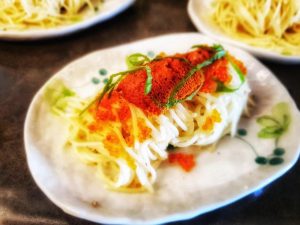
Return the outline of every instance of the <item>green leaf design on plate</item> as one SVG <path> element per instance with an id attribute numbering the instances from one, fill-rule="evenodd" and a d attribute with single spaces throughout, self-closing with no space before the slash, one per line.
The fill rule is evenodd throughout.
<path id="1" fill-rule="evenodd" d="M 271 115 L 265 115 L 257 118 L 257 123 L 262 126 L 262 128 L 258 133 L 258 137 L 263 138 L 275 138 L 277 139 L 283 135 L 287 130 L 291 121 L 290 113 L 288 104 L 284 102 L 280 102 L 273 107 Z"/>
<path id="2" fill-rule="evenodd" d="M 270 127 L 280 125 L 280 123 L 272 117 L 270 116 L 261 116 L 263 117 L 259 117 L 257 120 L 257 124 L 258 123 L 261 125 L 266 127 Z"/>
<path id="3" fill-rule="evenodd" d="M 258 156 L 257 158 L 256 156 L 256 160 L 255 158 L 256 163 L 263 165 L 267 164 L 268 161 L 266 157 Z"/>
<path id="4" fill-rule="evenodd" d="M 288 104 L 284 102 L 280 102 L 282 103 L 279 103 L 273 107 L 272 112 L 273 117 L 277 119 L 281 124 L 284 124 L 288 126 L 290 122 L 290 112 Z"/>
<path id="5" fill-rule="evenodd" d="M 55 80 L 46 86 L 44 93 L 44 98 L 46 102 L 50 105 L 51 109 L 51 110 L 54 114 L 58 114 L 58 111 L 64 111 L 68 107 L 69 101 L 68 103 L 68 98 L 76 95 L 76 93 L 71 90 L 64 85 L 63 81 L 59 80 Z"/>
<path id="6" fill-rule="evenodd" d="M 99 74 L 102 76 L 108 75 L 106 74 L 108 73 L 107 70 L 105 68 L 103 68 L 99 70 Z"/>
<path id="7" fill-rule="evenodd" d="M 283 148 L 277 147 L 279 148 L 274 149 L 273 154 L 277 156 L 281 156 L 285 154 L 285 150 Z"/>
<path id="8" fill-rule="evenodd" d="M 278 165 L 283 163 L 284 162 L 283 158 L 279 157 L 274 157 L 270 159 L 269 162 L 270 165 Z"/>
<path id="9" fill-rule="evenodd" d="M 100 82 L 100 80 L 98 78 L 94 77 L 92 79 L 92 83 L 95 84 L 99 84 Z"/>
<path id="10" fill-rule="evenodd" d="M 238 135 L 242 136 L 246 136 L 247 134 L 247 130 L 242 128 L 240 128 L 240 130 L 239 128 L 237 132 L 238 134 Z"/>
<path id="11" fill-rule="evenodd" d="M 278 126 L 275 126 L 271 127 L 266 127 L 259 131 L 258 136 L 258 137 L 263 138 L 278 138 L 283 134 L 284 130 L 283 131 L 282 127 Z"/>

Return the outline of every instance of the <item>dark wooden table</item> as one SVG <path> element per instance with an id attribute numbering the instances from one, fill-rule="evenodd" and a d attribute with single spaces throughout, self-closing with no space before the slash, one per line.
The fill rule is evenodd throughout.
<path id="1" fill-rule="evenodd" d="M 23 127 L 25 115 L 31 99 L 44 82 L 67 63 L 92 51 L 129 42 L 140 39 L 168 33 L 196 31 L 189 19 L 186 10 L 187 1 L 183 0 L 138 0 L 135 5 L 125 12 L 111 20 L 87 30 L 68 37 L 36 42 L 0 42 L 0 224 L 7 225 L 35 225 L 39 224 L 44 225 L 65 224 L 78 225 L 94 224 L 83 220 L 75 218 L 66 214 L 48 200 L 35 184 L 29 172 L 24 151 L 23 138 Z M 300 224 L 300 160 L 296 165 L 286 174 L 267 187 L 262 192 L 247 197 L 231 205 L 178 224 L 199 224 L 222 225 L 247 224 L 265 225 L 272 224 L 293 225 Z M 286 65 L 264 61 L 262 62 L 273 71 L 288 89 L 299 107 L 300 103 L 300 65 Z"/>

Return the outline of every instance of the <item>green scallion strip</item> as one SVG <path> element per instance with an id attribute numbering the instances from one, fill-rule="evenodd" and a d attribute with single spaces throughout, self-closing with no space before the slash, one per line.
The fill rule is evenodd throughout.
<path id="1" fill-rule="evenodd" d="M 231 88 L 224 85 L 224 84 L 220 82 L 216 83 L 218 84 L 217 88 L 217 92 L 224 92 L 228 93 L 237 91 L 244 83 L 245 81 L 245 77 L 243 73 L 241 71 L 238 66 L 229 59 L 228 60 L 238 75 L 238 76 L 240 80 L 240 84 L 239 86 L 235 88 Z"/>
<path id="2" fill-rule="evenodd" d="M 195 95 L 199 92 L 202 86 L 202 85 L 196 89 L 192 94 L 188 96 L 184 99 L 182 100 L 184 101 L 188 100 L 192 100 Z"/>
<path id="3" fill-rule="evenodd" d="M 209 49 L 209 46 L 201 44 L 196 44 L 198 45 L 194 45 L 190 48 L 192 49 L 197 48 L 199 48 L 204 49 L 202 48 L 207 49 L 205 48 Z"/>
<path id="4" fill-rule="evenodd" d="M 122 79 L 126 74 L 134 72 L 144 67 L 140 67 L 133 69 L 125 71 L 124 71 L 114 74 L 111 75 L 108 80 L 99 96 L 97 97 L 92 101 L 80 112 L 79 116 L 80 116 L 87 111 L 87 109 L 91 107 L 94 103 L 98 101 L 98 105 L 100 104 L 104 96 L 108 93 L 109 97 L 111 96 L 112 92 L 116 86 Z M 117 77 L 120 77 L 115 81 L 113 80 Z"/>
<path id="5" fill-rule="evenodd" d="M 165 107 L 170 108 L 172 107 L 179 102 L 175 99 L 175 97 L 178 92 L 195 73 L 205 67 L 211 64 L 215 61 L 225 56 L 226 55 L 226 51 L 221 47 L 220 49 L 218 45 L 218 51 L 209 59 L 193 67 L 187 74 L 175 87 L 172 91 L 168 100 Z"/>
<path id="6" fill-rule="evenodd" d="M 145 94 L 149 94 L 152 89 L 152 82 L 153 78 L 150 66 L 146 64 L 152 61 L 160 60 L 160 57 L 150 60 L 147 56 L 140 53 L 135 53 L 130 55 L 126 58 L 126 62 L 128 66 L 129 70 L 120 72 L 115 74 L 111 75 L 108 80 L 99 96 L 96 98 L 82 110 L 79 116 L 81 115 L 90 107 L 97 101 L 99 105 L 103 98 L 108 92 L 108 97 L 110 97 L 114 89 L 117 85 L 123 78 L 127 74 L 134 72 L 141 69 L 145 69 L 146 71 L 147 77 L 145 85 Z M 213 57 L 197 65 L 190 70 L 187 74 L 175 87 L 172 91 L 167 103 L 163 105 L 169 108 L 175 105 L 176 103 L 187 100 L 191 100 L 198 92 L 202 86 L 201 86 L 195 91 L 192 94 L 181 100 L 174 99 L 178 92 L 184 85 L 196 72 L 201 70 L 202 68 L 207 66 L 211 64 L 216 60 L 221 58 L 227 54 L 221 45 L 214 45 L 213 48 L 216 52 Z M 232 64 L 234 68 L 240 76 L 241 80 L 244 79 L 244 76 L 236 65 Z M 189 61 L 184 58 L 176 57 L 170 57 L 175 58 L 183 61 L 189 63 Z M 229 89 L 224 86 L 222 89 L 228 91 Z M 192 47 L 207 47 L 202 45 Z M 163 104 L 157 103 L 161 106 Z M 118 77 L 115 81 L 114 79 Z"/>
<path id="7" fill-rule="evenodd" d="M 150 62 L 150 60 L 146 55 L 139 53 L 135 53 L 130 55 L 126 57 L 126 63 L 129 69 L 130 69 L 142 66 L 149 62 Z"/>
<path id="8" fill-rule="evenodd" d="M 152 86 L 152 82 L 153 76 L 152 78 L 151 68 L 147 65 L 146 64 L 145 68 L 147 76 L 146 82 L 145 85 L 145 94 L 149 94 L 151 92 Z"/>

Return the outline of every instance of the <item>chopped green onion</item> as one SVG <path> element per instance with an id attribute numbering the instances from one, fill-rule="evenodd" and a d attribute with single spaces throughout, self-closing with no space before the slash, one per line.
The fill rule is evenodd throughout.
<path id="1" fill-rule="evenodd" d="M 216 53 L 209 59 L 193 67 L 187 74 L 175 87 L 172 91 L 168 100 L 165 106 L 169 108 L 172 107 L 179 102 L 175 98 L 176 95 L 179 91 L 186 83 L 196 72 L 201 70 L 202 68 L 207 66 L 211 64 L 215 61 L 225 56 L 226 55 L 226 51 L 221 47 L 218 46 Z"/>
<path id="2" fill-rule="evenodd" d="M 244 83 L 245 81 L 245 77 L 244 75 L 241 71 L 238 66 L 234 64 L 231 60 L 228 59 L 231 65 L 234 69 L 238 75 L 238 76 L 240 80 L 240 85 L 238 87 L 234 88 L 228 87 L 223 84 L 224 83 L 218 82 L 217 81 L 218 86 L 217 87 L 217 92 L 224 92 L 228 93 L 237 91 Z"/>
<path id="3" fill-rule="evenodd" d="M 131 69 L 142 66 L 149 62 L 150 62 L 150 60 L 147 56 L 140 53 L 136 53 L 129 55 L 126 59 L 126 63 L 129 69 Z"/>
<path id="4" fill-rule="evenodd" d="M 89 104 L 83 109 L 79 115 L 80 116 L 97 101 L 98 101 L 98 105 L 100 104 L 104 96 L 108 93 L 109 97 L 111 96 L 112 92 L 116 86 L 122 79 L 124 76 L 125 75 L 127 74 L 138 70 L 142 68 L 135 68 L 137 69 L 133 69 L 125 71 L 124 71 L 114 74 L 111 75 L 107 81 L 102 91 L 98 97 L 97 97 Z M 113 80 L 117 77 L 120 77 L 115 81 Z"/>
<path id="5" fill-rule="evenodd" d="M 152 79 L 151 68 L 147 65 L 145 66 L 147 77 L 145 85 L 145 94 L 149 94 L 151 92 L 152 86 L 152 81 L 153 77 Z"/>

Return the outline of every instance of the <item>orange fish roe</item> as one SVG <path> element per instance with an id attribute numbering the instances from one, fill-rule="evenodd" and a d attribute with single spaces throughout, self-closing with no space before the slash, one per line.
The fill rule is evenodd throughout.
<path id="1" fill-rule="evenodd" d="M 86 134 L 84 132 L 80 131 L 79 131 L 77 135 L 77 138 L 82 141 L 83 140 L 87 139 L 86 138 Z"/>
<path id="2" fill-rule="evenodd" d="M 195 159 L 193 154 L 177 153 L 169 153 L 168 158 L 169 162 L 173 164 L 175 163 L 179 164 L 184 171 L 188 172 L 192 170 L 194 168 L 195 164 Z"/>
<path id="3" fill-rule="evenodd" d="M 244 64 L 240 61 L 234 57 L 230 55 L 229 56 L 230 60 L 239 68 L 244 75 L 248 74 L 247 73 L 247 70 Z"/>
<path id="4" fill-rule="evenodd" d="M 140 188 L 142 186 L 139 180 L 137 180 L 139 179 L 135 177 L 129 185 L 130 188 Z"/>
<path id="5" fill-rule="evenodd" d="M 149 67 L 151 68 L 152 80 L 152 89 L 149 95 L 145 95 L 145 84 L 147 75 L 145 70 L 140 70 L 135 72 L 128 75 L 122 80 L 118 86 L 117 91 L 121 93 L 123 97 L 133 104 L 142 109 L 145 113 L 149 114 L 160 114 L 163 109 L 157 102 L 164 104 L 166 103 L 171 93 L 174 88 L 185 76 L 192 67 L 190 64 L 182 60 L 175 58 L 168 57 L 157 61 L 150 62 Z M 197 72 L 186 83 L 181 90 L 177 93 L 176 98 L 181 99 L 189 95 L 194 91 L 200 86 L 201 86 L 204 80 L 203 79 L 201 73 Z"/>
<path id="6" fill-rule="evenodd" d="M 210 58 L 212 55 L 210 50 L 201 48 L 199 48 L 195 50 L 187 53 L 185 54 L 177 54 L 174 56 L 181 57 L 182 57 L 186 59 L 194 66 Z"/>
<path id="7" fill-rule="evenodd" d="M 201 89 L 200 91 L 202 92 L 211 93 L 215 92 L 217 88 L 217 81 L 224 83 L 226 83 L 230 82 L 231 78 L 230 74 L 228 72 L 228 67 L 227 69 L 228 62 L 226 58 L 223 58 L 216 61 L 211 65 L 210 65 L 205 68 L 204 67 L 205 80 L 204 84 Z"/>
<path id="8" fill-rule="evenodd" d="M 148 127 L 147 126 L 144 120 L 140 118 L 138 120 L 139 136 L 139 141 L 142 142 L 144 141 L 151 136 L 152 130 Z"/>
<path id="9" fill-rule="evenodd" d="M 202 126 L 202 130 L 208 132 L 212 131 L 215 123 L 220 123 L 222 119 L 221 118 L 220 113 L 215 109 L 214 109 L 211 114 L 211 115 L 207 117 L 203 125 Z"/>
<path id="10" fill-rule="evenodd" d="M 128 101 L 141 109 L 153 114 L 158 114 L 162 111 L 161 110 L 152 100 L 149 95 L 145 95 L 145 88 L 146 76 L 146 71 L 144 70 L 140 70 L 128 75 L 119 83 L 119 84 L 116 91 L 118 92 Z"/>
<path id="11" fill-rule="evenodd" d="M 90 132 L 96 132 L 98 130 L 98 126 L 94 123 L 93 123 L 89 125 L 88 124 L 88 128 Z"/>
<path id="12" fill-rule="evenodd" d="M 112 133 L 106 136 L 106 140 L 111 143 L 118 144 L 119 143 L 119 139 L 118 139 L 117 135 L 116 135 Z"/>
<path id="13" fill-rule="evenodd" d="M 97 109 L 96 114 L 96 120 L 109 121 L 123 120 L 129 119 L 131 115 L 128 103 L 118 92 L 113 92 L 109 99 L 106 95 L 103 99 Z"/>
<path id="14" fill-rule="evenodd" d="M 133 146 L 134 142 L 134 137 L 132 131 L 131 133 L 132 127 L 132 123 L 131 125 L 130 121 L 123 121 L 122 124 L 121 133 L 122 131 L 122 136 L 124 137 L 125 141 L 128 146 Z"/>
<path id="15" fill-rule="evenodd" d="M 135 138 L 132 132 L 132 120 L 131 113 L 129 105 L 130 103 L 118 92 L 114 91 L 109 99 L 106 95 L 98 106 L 96 102 L 94 106 L 95 109 L 91 109 L 90 112 L 94 115 L 95 121 L 88 125 L 88 129 L 93 132 L 105 131 L 105 126 L 108 130 L 112 126 L 116 126 L 115 122 L 119 124 L 118 128 L 128 146 L 133 146 Z M 138 128 L 138 133 L 137 140 L 141 142 L 145 140 L 150 137 L 152 130 L 146 126 L 146 124 L 144 120 L 139 117 L 137 122 Z M 104 140 L 105 147 L 108 149 L 113 149 L 113 151 L 116 151 L 116 147 L 112 146 L 109 146 L 109 143 L 120 144 L 117 136 L 112 132 L 106 136 L 106 140 Z M 112 156 L 117 156 L 120 152 L 123 149 L 117 148 L 120 151 L 112 153 Z"/>
<path id="16" fill-rule="evenodd" d="M 134 162 L 126 151 L 124 151 L 119 139 L 118 139 L 117 135 L 112 132 L 110 132 L 103 141 L 103 143 L 105 147 L 109 152 L 110 155 L 117 158 L 121 158 L 126 159 L 127 163 L 132 167 L 134 167 Z"/>
<path id="17" fill-rule="evenodd" d="M 87 125 L 87 127 L 89 130 L 89 131 L 93 133 L 94 132 L 101 132 L 103 129 L 104 127 L 102 122 L 101 124 L 96 121 L 93 122 Z"/>
<path id="18" fill-rule="evenodd" d="M 167 101 L 172 91 L 176 86 L 194 66 L 210 58 L 213 54 L 213 50 L 207 46 L 184 54 L 175 54 L 174 57 L 170 56 L 150 62 L 148 65 L 151 69 L 152 81 L 152 87 L 151 91 L 147 96 L 145 93 L 145 84 L 147 76 L 145 69 L 138 70 L 127 75 L 118 85 L 117 90 L 123 97 L 131 103 L 142 109 L 145 113 L 158 115 L 162 112 L 164 108 L 163 106 Z M 200 87 L 201 87 L 200 92 L 214 93 L 217 88 L 217 82 L 227 83 L 231 81 L 231 76 L 228 72 L 228 59 L 224 57 L 216 61 L 212 64 L 195 73 L 176 94 L 175 99 L 183 99 L 188 96 Z M 246 73 L 246 69 L 242 63 L 233 57 L 229 56 L 232 61 L 240 68 L 243 73 Z"/>
<path id="19" fill-rule="evenodd" d="M 155 99 L 161 103 L 166 103 L 172 91 L 179 82 L 184 78 L 191 68 L 191 65 L 184 61 L 180 60 L 176 58 L 167 58 L 154 62 L 151 65 L 153 81 L 152 84 L 152 90 L 149 95 L 150 95 L 151 99 Z M 203 82 L 202 75 L 197 72 L 188 80 L 177 94 L 176 97 L 178 99 L 182 99 L 189 95 L 200 86 Z"/>

